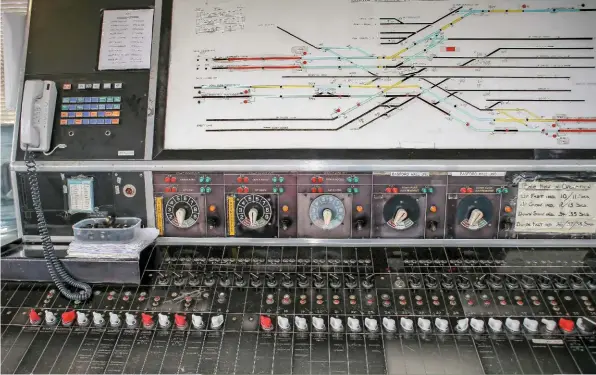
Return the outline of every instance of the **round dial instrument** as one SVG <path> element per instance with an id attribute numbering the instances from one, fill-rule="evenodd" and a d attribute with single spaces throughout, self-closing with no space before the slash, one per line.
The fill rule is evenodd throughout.
<path id="1" fill-rule="evenodd" d="M 238 202 L 236 206 L 236 213 L 237 219 L 243 227 L 253 230 L 261 228 L 268 224 L 271 220 L 272 216 L 272 207 L 270 201 L 259 195 L 250 194 L 242 197 Z"/>
<path id="2" fill-rule="evenodd" d="M 333 195 L 329 195 L 320 195 L 312 201 L 309 210 L 309 216 L 312 223 L 323 230 L 331 230 L 336 228 L 342 224 L 346 214 L 344 205 L 342 200 Z"/>
<path id="3" fill-rule="evenodd" d="M 198 220 L 200 214 L 198 205 L 195 199 L 185 194 L 177 194 L 168 199 L 166 203 L 166 216 L 169 222 L 174 226 L 180 228 L 188 228 L 194 225 Z"/>
<path id="4" fill-rule="evenodd" d="M 408 195 L 398 194 L 389 199 L 385 204 L 383 208 L 383 218 L 387 225 L 396 230 L 405 230 L 415 225 L 420 216 L 420 211 L 418 203 L 414 198 Z"/>
<path id="5" fill-rule="evenodd" d="M 474 231 L 483 228 L 489 224 L 493 214 L 493 207 L 491 201 L 485 196 L 480 195 L 478 196 L 467 196 L 460 201 L 457 207 L 456 220 L 465 228 Z"/>

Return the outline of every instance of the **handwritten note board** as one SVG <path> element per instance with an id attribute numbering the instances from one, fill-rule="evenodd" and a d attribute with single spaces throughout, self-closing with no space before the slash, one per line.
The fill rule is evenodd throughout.
<path id="1" fill-rule="evenodd" d="M 154 9 L 137 9 L 135 10 L 104 10 L 98 70 L 106 70 L 150 69 L 150 62 Z"/>
<path id="2" fill-rule="evenodd" d="M 519 184 L 518 192 L 515 231 L 522 233 L 584 234 L 596 234 L 596 182 L 567 182 L 545 181 L 524 181 Z"/>

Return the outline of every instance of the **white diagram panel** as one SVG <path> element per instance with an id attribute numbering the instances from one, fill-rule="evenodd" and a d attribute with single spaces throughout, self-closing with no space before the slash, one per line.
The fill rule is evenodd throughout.
<path id="1" fill-rule="evenodd" d="M 320 0 L 174 0 L 165 137 L 165 149 L 276 149 L 299 148 L 344 149 L 426 148 L 593 148 L 596 144 L 596 71 L 595 67 L 596 1 L 499 1 L 462 4 L 456 1 Z"/>

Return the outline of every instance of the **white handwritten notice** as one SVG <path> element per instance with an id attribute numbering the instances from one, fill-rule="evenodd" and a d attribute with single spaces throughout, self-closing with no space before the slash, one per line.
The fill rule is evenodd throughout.
<path id="1" fill-rule="evenodd" d="M 104 10 L 98 70 L 106 70 L 150 69 L 150 61 L 153 24 L 153 9 L 138 9 L 136 10 Z"/>
<path id="2" fill-rule="evenodd" d="M 515 227 L 515 231 L 528 233 L 587 234 L 596 234 L 596 183 L 590 182 L 528 181 L 524 181 L 519 184 Z"/>

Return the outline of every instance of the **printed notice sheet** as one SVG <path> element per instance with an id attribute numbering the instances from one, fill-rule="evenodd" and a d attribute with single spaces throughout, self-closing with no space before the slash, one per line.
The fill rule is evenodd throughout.
<path id="1" fill-rule="evenodd" d="M 553 233 L 592 234 L 596 233 L 596 182 L 567 182 L 545 181 L 524 181 L 519 184 L 515 228 L 516 232 L 537 233 Z"/>
<path id="2" fill-rule="evenodd" d="M 104 10 L 98 70 L 106 70 L 150 69 L 150 62 L 153 22 L 153 9 L 138 9 L 136 10 Z"/>

